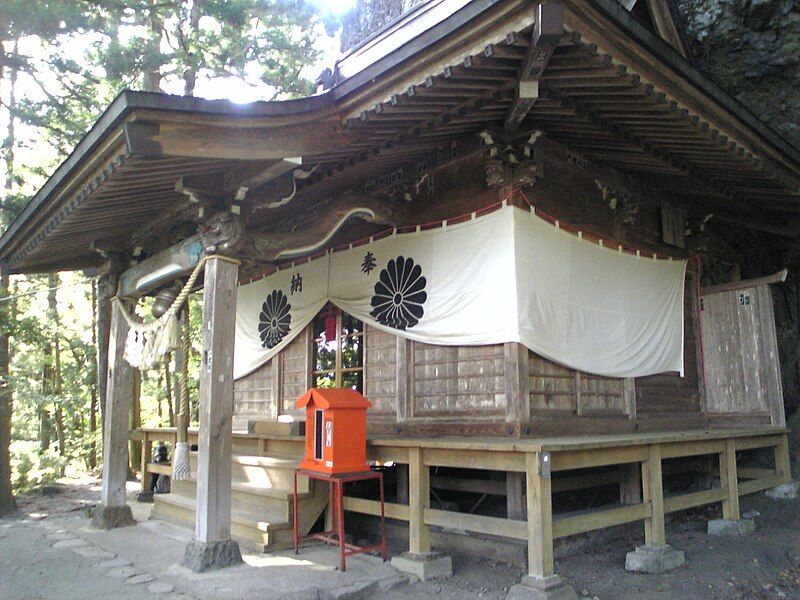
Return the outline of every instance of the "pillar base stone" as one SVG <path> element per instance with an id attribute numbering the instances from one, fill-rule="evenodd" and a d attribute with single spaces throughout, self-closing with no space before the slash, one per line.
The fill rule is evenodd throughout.
<path id="1" fill-rule="evenodd" d="M 238 543 L 232 540 L 226 540 L 206 543 L 194 540 L 187 544 L 184 558 L 181 564 L 194 572 L 203 572 L 220 569 L 242 563 L 242 558 Z"/>
<path id="2" fill-rule="evenodd" d="M 724 536 L 742 536 L 753 532 L 756 528 L 754 520 L 750 519 L 731 520 L 729 519 L 715 519 L 709 521 L 707 531 L 709 535 Z"/>
<path id="3" fill-rule="evenodd" d="M 655 574 L 663 573 L 681 566 L 685 563 L 685 557 L 683 552 L 672 549 L 669 545 L 657 546 L 644 545 L 636 548 L 635 551 L 629 552 L 626 556 L 625 569 L 628 571 Z"/>
<path id="4" fill-rule="evenodd" d="M 101 504 L 97 504 L 92 511 L 92 527 L 107 530 L 135 525 L 136 521 L 134 520 L 130 506 L 126 505 L 118 506 L 108 506 Z"/>
<path id="5" fill-rule="evenodd" d="M 577 600 L 580 598 L 573 587 L 569 585 L 559 575 L 553 575 L 543 578 L 539 578 L 528 575 L 522 578 L 520 584 L 514 585 L 509 591 L 506 600 Z"/>
<path id="6" fill-rule="evenodd" d="M 453 576 L 451 557 L 434 552 L 418 553 L 405 552 L 401 555 L 392 557 L 391 564 L 399 571 L 413 575 L 423 581 L 436 578 L 447 578 Z"/>

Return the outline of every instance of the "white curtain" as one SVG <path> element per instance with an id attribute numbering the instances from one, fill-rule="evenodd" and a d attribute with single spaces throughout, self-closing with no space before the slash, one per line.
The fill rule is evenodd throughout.
<path id="1" fill-rule="evenodd" d="M 683 293 L 685 261 L 652 259 L 604 247 L 564 231 L 525 210 L 506 206 L 489 214 L 457 224 L 389 236 L 277 272 L 238 289 L 234 376 L 246 376 L 281 350 L 307 326 L 327 301 L 373 326 L 410 339 L 440 345 L 473 345 L 519 342 L 544 357 L 579 371 L 612 377 L 634 377 L 669 371 L 683 372 Z"/>

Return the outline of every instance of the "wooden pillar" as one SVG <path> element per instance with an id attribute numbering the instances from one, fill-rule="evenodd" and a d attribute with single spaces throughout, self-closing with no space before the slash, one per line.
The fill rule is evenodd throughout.
<path id="1" fill-rule="evenodd" d="M 200 416 L 198 444 L 197 492 L 195 539 L 205 545 L 230 540 L 231 496 L 231 439 L 233 404 L 233 360 L 238 264 L 215 256 L 205 263 L 203 322 L 203 345 L 200 376 Z"/>
<path id="2" fill-rule="evenodd" d="M 552 505 L 551 482 L 548 462 L 550 457 L 548 453 L 535 452 L 526 454 L 527 527 L 528 543 L 528 575 L 538 580 L 554 576 Z"/>
<path id="3" fill-rule="evenodd" d="M 413 554 L 420 554 L 430 552 L 430 527 L 424 523 L 424 511 L 430 507 L 430 485 L 429 468 L 423 461 L 423 449 L 419 447 L 409 447 L 409 551 Z"/>
<path id="4" fill-rule="evenodd" d="M 530 411 L 529 386 L 529 350 L 520 343 L 505 343 L 504 348 L 504 379 L 506 398 L 506 423 L 507 433 L 519 436 L 524 435 L 529 431 Z"/>
<path id="5" fill-rule="evenodd" d="M 738 474 L 736 460 L 736 456 L 735 439 L 726 440 L 725 450 L 719 454 L 720 476 L 720 481 L 722 489 L 727 489 L 727 494 L 726 498 L 722 503 L 722 507 L 723 519 L 730 520 L 740 520 L 739 490 L 738 483 Z"/>
<path id="6" fill-rule="evenodd" d="M 649 447 L 648 460 L 642 463 L 643 502 L 650 503 L 653 515 L 645 520 L 645 543 L 649 546 L 662 546 L 666 545 L 663 489 L 661 455 L 661 447 L 657 443 Z"/>
<path id="7" fill-rule="evenodd" d="M 133 401 L 134 383 L 133 369 L 124 358 L 125 343 L 129 328 L 118 304 L 113 303 L 109 341 L 106 412 L 104 416 L 105 424 L 103 442 L 103 479 L 101 502 L 105 507 L 120 507 L 126 505 L 126 484 L 128 469 L 128 454 L 129 420 Z"/>

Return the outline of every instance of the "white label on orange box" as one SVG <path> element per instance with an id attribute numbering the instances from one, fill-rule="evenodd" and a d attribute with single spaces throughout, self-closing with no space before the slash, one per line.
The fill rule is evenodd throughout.
<path id="1" fill-rule="evenodd" d="M 325 424 L 325 447 L 332 447 L 332 428 L 333 424 L 332 421 L 327 421 Z"/>
<path id="2" fill-rule="evenodd" d="M 326 461 L 325 464 L 326 467 L 333 467 L 333 462 L 331 461 Z"/>

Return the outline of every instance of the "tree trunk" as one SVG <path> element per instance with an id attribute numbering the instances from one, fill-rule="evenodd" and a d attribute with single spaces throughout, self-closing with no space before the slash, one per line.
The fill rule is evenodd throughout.
<path id="1" fill-rule="evenodd" d="M 190 13 L 189 26 L 189 34 L 194 35 L 197 31 L 199 24 L 200 17 L 202 16 L 202 0 L 193 0 Z M 196 85 L 197 73 L 196 65 L 192 65 L 185 70 L 184 75 L 184 96 L 192 96 Z M 187 54 L 187 59 L 191 57 L 193 58 L 193 54 L 186 48 L 184 48 Z"/>
<path id="2" fill-rule="evenodd" d="M 130 423 L 130 431 L 141 427 L 141 390 L 142 378 L 140 370 L 134 368 L 134 391 L 129 424 Z M 132 474 L 141 468 L 142 448 L 142 443 L 131 440 L 129 443 L 129 479 L 133 479 Z"/>
<path id="3" fill-rule="evenodd" d="M 16 505 L 11 485 L 10 445 L 13 410 L 13 391 L 9 380 L 11 355 L 9 340 L 14 314 L 15 301 L 0 302 L 0 518 L 16 512 Z M 15 102 L 15 85 L 17 77 L 17 69 L 12 66 L 9 79 L 9 96 L 7 106 L 9 113 L 7 135 L 2 144 L 2 156 L 5 162 L 6 174 L 4 189 L 8 192 L 12 190 L 15 181 L 14 164 L 14 157 L 16 109 Z M 0 300 L 8 296 L 10 282 L 8 270 L 4 265 L 0 265 Z M 9 215 L 2 214 L 2 225 L 6 226 L 11 220 Z M 5 76 L 5 65 L 0 62 L 0 81 Z M 17 54 L 17 47 L 15 43 L 10 50 L 12 54 Z M 0 50 L 0 61 L 6 54 Z"/>
<path id="4" fill-rule="evenodd" d="M 93 367 L 94 375 L 90 391 L 90 419 L 89 424 L 91 440 L 88 461 L 89 468 L 93 471 L 97 465 L 97 414 L 98 384 L 100 376 L 98 372 L 98 362 L 96 359 Z M 92 346 L 97 349 L 97 330 L 97 283 L 93 280 L 91 289 L 92 309 L 92 330 L 91 334 Z"/>
<path id="5" fill-rule="evenodd" d="M 11 486 L 10 442 L 13 407 L 13 395 L 9 380 L 10 347 L 7 327 L 0 327 L 0 518 L 15 513 L 16 505 Z M 0 273 L 0 298 L 8 297 L 9 279 L 7 271 L 3 269 Z M 9 311 L 8 302 L 3 302 L 0 306 L 0 311 Z"/>
<path id="6" fill-rule="evenodd" d="M 67 458 L 66 435 L 64 422 L 63 389 L 61 370 L 60 335 L 60 319 L 57 302 L 57 288 L 61 280 L 57 273 L 50 273 L 48 277 L 48 316 L 53 328 L 52 334 L 52 355 L 53 359 L 52 368 L 51 393 L 54 405 L 55 425 L 59 449 L 59 455 L 63 458 Z M 60 468 L 60 476 L 65 476 L 63 463 Z"/>
<path id="7" fill-rule="evenodd" d="M 41 396 L 39 406 L 39 450 L 40 454 L 44 454 L 50 447 L 52 435 L 52 431 L 51 414 L 49 408 L 53 395 L 53 364 L 52 357 L 53 353 L 51 344 L 48 339 L 43 346 L 43 363 L 41 381 Z"/>
<path id="8" fill-rule="evenodd" d="M 148 56 L 150 56 L 149 61 L 155 61 L 154 63 L 145 65 L 145 69 L 143 81 L 143 91 L 157 92 L 161 91 L 160 86 L 162 76 L 160 72 L 160 61 L 153 58 L 160 56 L 160 50 L 163 28 L 163 18 L 159 13 L 158 0 L 151 0 L 151 6 L 146 22 L 150 35 Z"/>

